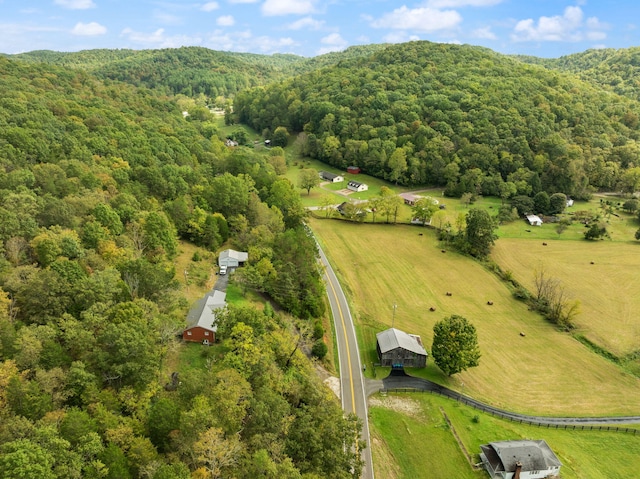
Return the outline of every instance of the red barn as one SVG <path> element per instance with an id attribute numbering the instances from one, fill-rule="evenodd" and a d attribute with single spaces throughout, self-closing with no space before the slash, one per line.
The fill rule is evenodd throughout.
<path id="1" fill-rule="evenodd" d="M 215 323 L 216 315 L 216 311 L 225 307 L 226 292 L 214 290 L 201 299 L 196 304 L 190 311 L 187 317 L 187 327 L 183 332 L 182 336 L 185 341 L 197 342 L 209 344 L 214 342 L 217 328 Z"/>
<path id="2" fill-rule="evenodd" d="M 350 166 L 348 167 L 347 168 L 347 173 L 354 174 L 358 174 L 362 171 L 361 170 L 359 167 L 355 166 Z"/>

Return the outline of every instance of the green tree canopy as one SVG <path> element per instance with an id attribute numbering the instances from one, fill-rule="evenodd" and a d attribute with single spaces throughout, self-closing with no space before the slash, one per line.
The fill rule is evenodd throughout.
<path id="1" fill-rule="evenodd" d="M 458 315 L 452 315 L 436 323 L 433 328 L 434 334 L 432 348 L 432 356 L 436 365 L 448 376 L 461 372 L 471 367 L 475 367 L 479 364 L 480 352 L 478 346 L 477 334 L 476 329 L 466 318 Z"/>

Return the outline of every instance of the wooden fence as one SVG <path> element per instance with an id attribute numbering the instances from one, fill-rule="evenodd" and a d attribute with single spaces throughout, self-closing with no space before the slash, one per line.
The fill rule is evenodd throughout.
<path id="1" fill-rule="evenodd" d="M 601 431 L 607 431 L 632 434 L 635 435 L 640 433 L 640 429 L 628 427 L 588 424 L 579 424 L 555 423 L 547 421 L 537 421 L 532 419 L 520 418 L 516 417 L 511 413 L 504 412 L 466 399 L 465 398 L 443 393 L 439 391 L 413 388 L 393 388 L 389 389 L 381 389 L 380 392 L 430 393 L 453 399 L 461 403 L 496 417 L 509 420 L 516 423 L 530 425 L 551 429 L 578 430 Z"/>

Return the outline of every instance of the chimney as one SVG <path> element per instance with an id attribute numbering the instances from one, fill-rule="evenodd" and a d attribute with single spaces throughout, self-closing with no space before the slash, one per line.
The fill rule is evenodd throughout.
<path id="1" fill-rule="evenodd" d="M 515 465 L 515 469 L 513 477 L 513 479 L 520 479 L 520 476 L 522 467 L 522 463 L 519 461 L 517 461 Z"/>

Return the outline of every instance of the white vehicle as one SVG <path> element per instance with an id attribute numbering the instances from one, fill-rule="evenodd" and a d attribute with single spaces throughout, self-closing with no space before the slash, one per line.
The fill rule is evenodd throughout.
<path id="1" fill-rule="evenodd" d="M 226 265 L 222 265 L 221 267 L 220 265 L 219 274 L 221 275 L 225 275 L 227 272 L 227 267 Z"/>

